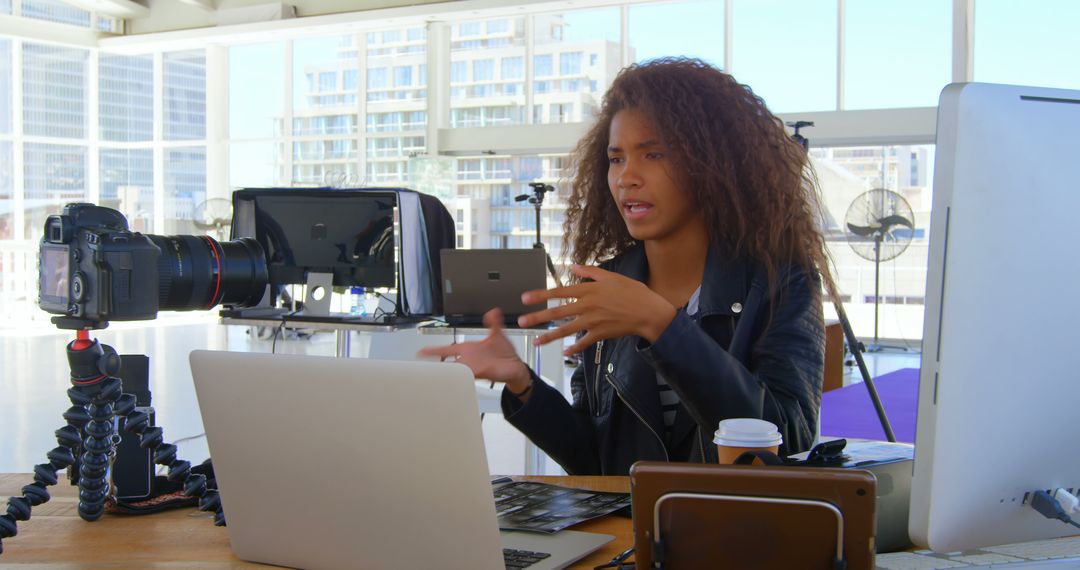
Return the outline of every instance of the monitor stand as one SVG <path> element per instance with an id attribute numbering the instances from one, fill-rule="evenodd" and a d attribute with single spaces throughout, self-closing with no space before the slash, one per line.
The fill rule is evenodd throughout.
<path id="1" fill-rule="evenodd" d="M 305 294 L 303 309 L 299 314 L 306 316 L 328 317 L 330 313 L 331 301 L 333 289 L 333 273 L 308 273 Z"/>

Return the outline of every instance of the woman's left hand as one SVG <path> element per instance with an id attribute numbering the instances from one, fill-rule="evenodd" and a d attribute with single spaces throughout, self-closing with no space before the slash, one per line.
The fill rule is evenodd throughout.
<path id="1" fill-rule="evenodd" d="M 543 290 L 526 291 L 521 298 L 526 305 L 544 303 L 551 299 L 570 299 L 570 302 L 551 308 L 522 315 L 518 320 L 519 326 L 526 327 L 573 317 L 570 321 L 538 337 L 534 343 L 540 345 L 585 331 L 584 335 L 563 353 L 567 355 L 579 352 L 597 341 L 635 334 L 651 343 L 655 341 L 676 316 L 676 309 L 666 299 L 649 289 L 645 283 L 597 267 L 574 264 L 570 271 L 578 276 L 592 280 L 572 285 Z"/>

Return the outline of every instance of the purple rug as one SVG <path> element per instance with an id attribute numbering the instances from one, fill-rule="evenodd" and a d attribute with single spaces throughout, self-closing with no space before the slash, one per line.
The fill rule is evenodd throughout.
<path id="1" fill-rule="evenodd" d="M 823 393 L 821 409 L 821 434 L 825 436 L 885 440 L 885 436 L 866 387 L 860 382 Z M 874 383 L 896 438 L 898 442 L 914 443 L 918 398 L 919 368 L 904 368 L 875 378 Z"/>

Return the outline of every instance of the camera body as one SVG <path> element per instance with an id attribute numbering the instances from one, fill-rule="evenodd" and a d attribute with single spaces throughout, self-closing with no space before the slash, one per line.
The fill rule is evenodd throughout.
<path id="1" fill-rule="evenodd" d="M 93 321 L 124 320 L 143 320 L 155 318 L 158 310 L 158 260 L 160 249 L 145 235 L 128 230 L 127 221 L 119 211 L 84 203 L 73 203 L 65 206 L 62 214 L 48 216 L 40 247 L 39 274 L 39 306 L 47 312 Z"/>
<path id="2" fill-rule="evenodd" d="M 177 235 L 173 236 L 147 235 L 129 231 L 126 218 L 116 210 L 85 203 L 73 203 L 65 206 L 62 214 L 48 216 L 40 245 L 39 268 L 39 305 L 44 311 L 65 316 L 52 320 L 63 328 L 102 328 L 111 320 L 147 320 L 155 318 L 159 310 L 184 310 L 209 309 L 219 304 L 246 307 L 256 305 L 266 293 L 268 274 L 264 251 L 255 239 L 246 237 L 221 243 L 208 236 Z"/>

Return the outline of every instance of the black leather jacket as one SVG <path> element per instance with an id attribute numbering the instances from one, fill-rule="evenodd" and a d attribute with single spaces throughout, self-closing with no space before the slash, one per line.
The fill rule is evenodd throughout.
<path id="1" fill-rule="evenodd" d="M 639 460 L 717 462 L 717 452 L 711 439 L 720 419 L 740 417 L 764 418 L 778 425 L 783 437 L 781 455 L 809 450 L 815 436 L 823 382 L 824 328 L 819 279 L 792 265 L 778 276 L 777 294 L 769 299 L 766 272 L 745 261 L 726 261 L 710 249 L 699 299 L 699 311 L 691 318 L 682 309 L 653 345 L 636 336 L 608 340 L 585 349 L 582 362 L 571 379 L 572 405 L 553 387 L 535 377 L 529 401 L 525 404 L 504 389 L 501 405 L 506 419 L 573 475 L 627 475 L 632 464 Z M 648 268 L 643 246 L 639 245 L 602 265 L 602 268 L 645 282 Z M 660 373 L 682 400 L 669 438 L 665 438 L 655 374 Z"/>

